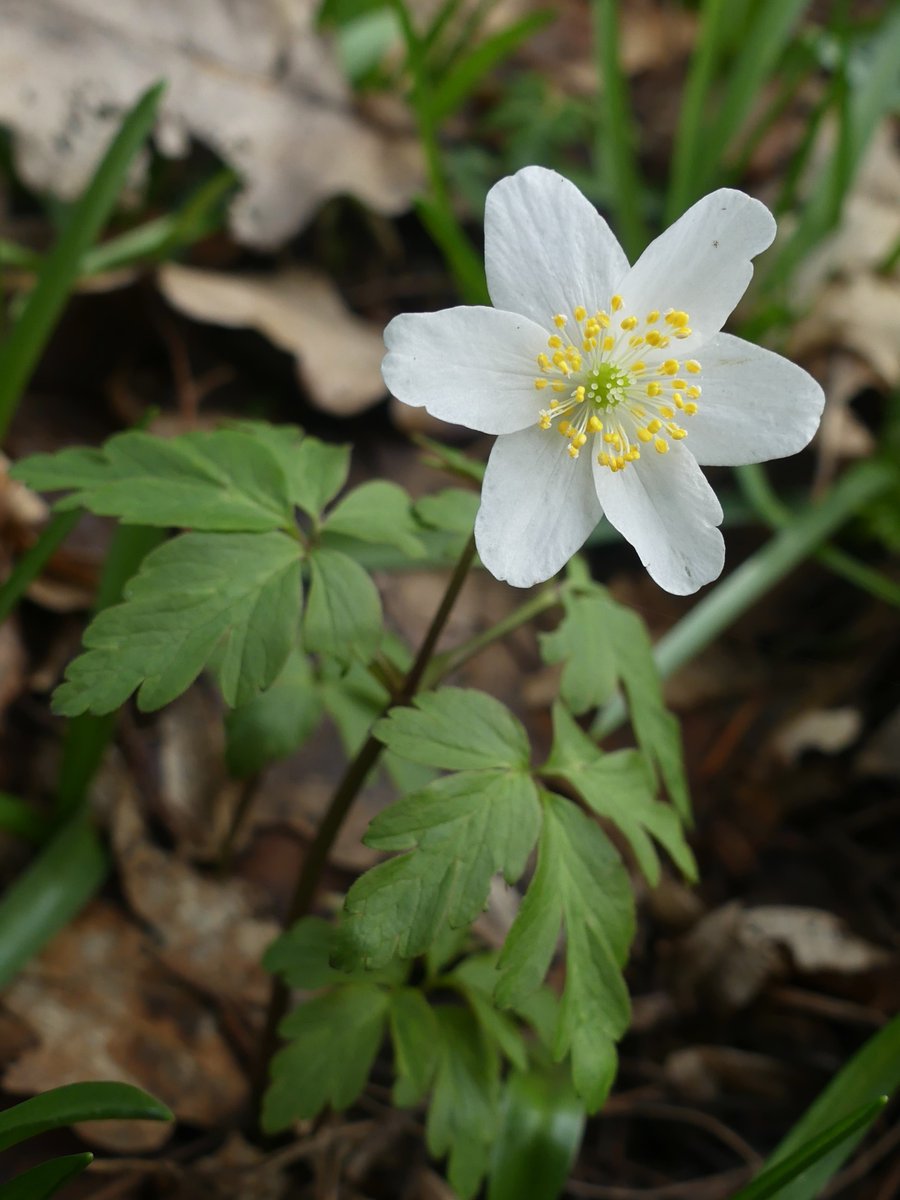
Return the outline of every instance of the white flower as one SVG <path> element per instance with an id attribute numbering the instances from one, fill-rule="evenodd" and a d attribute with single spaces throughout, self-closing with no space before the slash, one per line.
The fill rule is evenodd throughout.
<path id="1" fill-rule="evenodd" d="M 820 387 L 805 371 L 774 353 L 719 331 L 753 276 L 750 259 L 772 243 L 776 222 L 763 204 L 737 191 L 722 189 L 697 202 L 631 266 L 604 219 L 571 183 L 553 171 L 530 166 L 499 182 L 488 195 L 485 220 L 486 272 L 493 305 L 397 316 L 385 331 L 384 381 L 397 398 L 445 420 L 498 436 L 487 466 L 476 527 L 477 546 L 484 565 L 497 577 L 522 588 L 552 577 L 581 546 L 603 514 L 635 548 L 650 575 L 669 592 L 687 595 L 718 576 L 723 566 L 722 508 L 699 466 L 747 464 L 794 454 L 811 441 L 825 401 Z"/>

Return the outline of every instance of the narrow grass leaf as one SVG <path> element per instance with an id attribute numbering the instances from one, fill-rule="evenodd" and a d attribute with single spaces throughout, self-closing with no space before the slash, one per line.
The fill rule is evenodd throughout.
<path id="1" fill-rule="evenodd" d="M 77 278 L 83 256 L 98 235 L 113 209 L 135 155 L 151 131 L 164 87 L 158 84 L 145 93 L 126 117 L 111 143 L 86 190 L 70 211 L 66 226 L 57 244 L 42 266 L 36 286 L 26 302 L 12 333 L 0 350 L 0 438 L 4 434 L 16 405 Z"/>
<path id="2" fill-rule="evenodd" d="M 68 1181 L 81 1173 L 93 1160 L 93 1153 L 85 1153 L 62 1156 L 40 1164 L 23 1172 L 7 1183 L 0 1185 L 0 1200 L 48 1200 L 58 1192 Z"/>
<path id="3" fill-rule="evenodd" d="M 561 1196 L 582 1139 L 586 1117 L 584 1106 L 575 1091 L 565 1068 L 534 1068 L 512 1072 L 504 1083 L 501 1126 L 494 1146 L 488 1183 L 487 1200 L 557 1200 Z"/>
<path id="4" fill-rule="evenodd" d="M 115 1119 L 169 1121 L 174 1119 L 172 1112 L 163 1104 L 141 1089 L 126 1083 L 97 1081 L 71 1084 L 52 1089 L 24 1101 L 0 1113 L 0 1151 L 36 1135 L 80 1122 Z"/>

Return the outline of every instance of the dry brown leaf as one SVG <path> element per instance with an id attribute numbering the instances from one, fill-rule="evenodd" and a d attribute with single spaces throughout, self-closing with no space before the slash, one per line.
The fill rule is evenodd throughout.
<path id="1" fill-rule="evenodd" d="M 298 376 L 314 404 L 331 413 L 350 416 L 371 406 L 386 395 L 379 368 L 384 352 L 381 329 L 353 314 L 343 302 L 336 288 L 324 274 L 298 268 L 268 275 L 234 275 L 203 271 L 169 263 L 159 271 L 159 285 L 166 298 L 180 311 L 196 319 L 219 325 L 257 329 L 277 347 L 295 356 Z"/>
<path id="2" fill-rule="evenodd" d="M 858 709 L 848 706 L 831 709 L 818 709 L 802 713 L 780 730 L 774 739 L 774 749 L 787 764 L 795 762 L 806 752 L 812 750 L 825 754 L 837 754 L 845 750 L 857 740 L 863 728 L 862 714 Z"/>
<path id="3" fill-rule="evenodd" d="M 786 948 L 789 952 L 795 969 L 799 974 L 813 974 L 821 972 L 860 973 L 882 966 L 889 960 L 889 955 L 882 949 L 855 935 L 842 920 L 830 912 L 810 907 L 774 905 L 754 907 L 745 913 L 747 925 L 772 942 Z"/>
<path id="4" fill-rule="evenodd" d="M 123 888 L 132 910 L 156 932 L 158 956 L 173 972 L 204 994 L 238 1006 L 249 1019 L 266 1003 L 272 982 L 261 966 L 262 953 L 281 931 L 277 922 L 260 914 L 265 906 L 262 897 L 244 881 L 235 878 L 220 880 L 205 876 L 186 863 L 151 843 L 130 787 L 124 785 L 112 814 L 113 843 Z"/>
<path id="5" fill-rule="evenodd" d="M 2 1086 L 12 1093 L 29 1095 L 76 1081 L 113 1079 L 141 1086 L 170 1106 L 180 1119 L 207 1128 L 232 1117 L 246 1097 L 246 1083 L 211 1015 L 190 989 L 172 978 L 156 960 L 150 940 L 111 905 L 96 901 L 50 943 L 38 958 L 32 960 L 6 992 L 3 1002 L 36 1035 L 38 1047 L 26 1050 L 4 1070 Z M 172 1134 L 171 1124 L 151 1122 L 101 1122 L 82 1127 L 82 1136 L 92 1143 L 120 1153 L 137 1153 L 159 1148 Z"/>
<path id="6" fill-rule="evenodd" d="M 0 122 L 13 130 L 18 171 L 30 186 L 70 199 L 84 187 L 123 114 L 144 90 L 162 78 L 168 82 L 155 135 L 159 149 L 169 156 L 185 155 L 193 138 L 209 146 L 239 173 L 244 185 L 230 212 L 231 229 L 242 242 L 269 248 L 289 238 L 327 198 L 346 191 L 385 214 L 403 211 L 420 182 L 420 154 L 413 138 L 370 126 L 356 113 L 330 44 L 315 32 L 315 0 L 207 0 L 202 4 L 184 4 L 182 0 L 118 0 L 114 5 L 102 0 L 8 0 L 0 8 Z"/>

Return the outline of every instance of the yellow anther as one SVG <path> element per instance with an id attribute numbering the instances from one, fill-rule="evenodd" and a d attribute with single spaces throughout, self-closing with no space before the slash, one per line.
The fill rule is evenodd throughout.
<path id="1" fill-rule="evenodd" d="M 638 374 L 642 373 L 645 369 L 646 365 L 643 361 L 638 361 L 631 365 L 630 372 L 633 374 Z"/>
<path id="2" fill-rule="evenodd" d="M 611 309 L 615 312 L 619 311 L 623 305 L 623 298 L 617 294 L 612 296 L 611 301 Z"/>
<path id="3" fill-rule="evenodd" d="M 615 433 L 611 431 L 604 434 L 603 437 L 604 442 L 608 444 L 615 444 L 618 437 L 619 436 Z"/>
<path id="4" fill-rule="evenodd" d="M 553 316 L 553 321 L 556 326 L 561 329 L 566 325 L 567 319 L 565 315 L 561 314 L 557 314 Z"/>
<path id="5" fill-rule="evenodd" d="M 609 327 L 610 321 L 610 317 L 605 310 L 598 310 L 594 315 L 594 320 L 603 328 Z"/>
<path id="6" fill-rule="evenodd" d="M 675 335 L 677 338 L 684 339 L 690 336 L 693 332 L 691 328 L 687 327 L 683 327 L 675 330 Z"/>
<path id="7" fill-rule="evenodd" d="M 607 467 L 610 465 L 610 458 L 607 452 L 603 452 L 597 455 L 597 461 L 599 465 Z"/>
<path id="8" fill-rule="evenodd" d="M 645 338 L 640 335 L 633 335 L 630 339 L 628 343 L 630 347 L 635 348 L 645 344 Z"/>
<path id="9" fill-rule="evenodd" d="M 579 322 L 585 319 L 587 312 L 586 308 L 579 305 L 574 308 L 573 313 L 575 320 Z"/>
<path id="10" fill-rule="evenodd" d="M 677 409 L 684 409 L 684 401 L 682 397 L 679 393 L 675 393 L 674 398 L 674 404 Z"/>
<path id="11" fill-rule="evenodd" d="M 557 428 L 560 434 L 565 437 L 568 437 L 572 429 L 571 424 L 567 421 L 563 421 L 558 424 Z"/>
<path id="12" fill-rule="evenodd" d="M 567 449 L 568 454 L 573 460 L 579 458 L 579 450 L 572 444 L 570 444 Z"/>
<path id="13" fill-rule="evenodd" d="M 668 430 L 671 437 L 676 440 L 681 440 L 687 436 L 687 430 L 684 429 L 675 425 L 669 425 Z"/>
<path id="14" fill-rule="evenodd" d="M 563 344 L 562 339 L 557 335 L 551 335 L 548 339 L 548 346 L 554 349 L 560 349 Z"/>
<path id="15" fill-rule="evenodd" d="M 637 461 L 640 457 L 640 452 L 637 446 L 631 446 L 625 457 L 626 462 L 632 462 Z"/>
<path id="16" fill-rule="evenodd" d="M 652 434 L 657 434 L 662 427 L 662 423 L 657 417 L 648 422 L 647 429 Z"/>
<path id="17" fill-rule="evenodd" d="M 688 325 L 689 317 L 686 312 L 678 310 L 670 310 L 665 317 L 666 322 L 674 327 L 684 327 Z"/>
<path id="18" fill-rule="evenodd" d="M 593 415 L 588 419 L 587 428 L 590 432 L 595 433 L 602 431 L 603 427 L 602 421 L 595 415 Z"/>
<path id="19" fill-rule="evenodd" d="M 559 407 L 560 401 L 554 398 L 550 399 L 550 408 L 555 409 Z"/>
<path id="20" fill-rule="evenodd" d="M 576 402 L 580 403 L 584 401 L 585 395 L 585 385 L 580 385 L 575 389 L 574 396 Z"/>
<path id="21" fill-rule="evenodd" d="M 662 339 L 661 334 L 656 330 L 650 330 L 646 335 L 646 340 L 648 344 L 655 347 L 659 345 Z"/>
<path id="22" fill-rule="evenodd" d="M 595 349 L 597 344 L 596 338 L 592 337 L 588 337 L 582 341 L 582 347 L 585 352 L 589 352 Z"/>
<path id="23" fill-rule="evenodd" d="M 674 390 L 679 391 L 684 390 L 687 386 L 687 382 L 679 378 L 673 379 L 671 386 Z"/>
<path id="24" fill-rule="evenodd" d="M 638 325 L 638 317 L 631 315 L 623 319 L 620 324 L 623 330 L 632 330 Z"/>
<path id="25" fill-rule="evenodd" d="M 664 348 L 668 346 L 671 339 L 665 335 L 661 335 L 659 341 L 657 344 L 659 348 Z"/>
<path id="26" fill-rule="evenodd" d="M 637 435 L 641 442 L 648 443 L 652 440 L 653 435 L 649 430 L 641 427 L 637 428 Z"/>
<path id="27" fill-rule="evenodd" d="M 542 414 L 539 421 L 539 427 L 543 430 L 549 430 L 551 427 L 551 421 L 549 415 L 544 415 Z"/>
<path id="28" fill-rule="evenodd" d="M 694 415 L 698 410 L 698 406 L 694 401 L 689 401 L 685 403 L 683 411 L 688 415 Z"/>
<path id="29" fill-rule="evenodd" d="M 635 405 L 630 410 L 633 415 L 639 419 L 643 420 L 646 414 L 645 411 L 642 407 Z"/>
<path id="30" fill-rule="evenodd" d="M 560 381 L 552 383 L 552 390 L 557 393 L 561 393 L 565 391 L 567 386 L 566 384 Z"/>
<path id="31" fill-rule="evenodd" d="M 584 447 L 588 439 L 586 434 L 582 432 L 572 439 L 572 443 L 578 448 Z"/>
<path id="32" fill-rule="evenodd" d="M 604 351 L 611 351 L 615 344 L 615 338 L 611 336 L 606 336 L 603 340 L 603 347 Z"/>
<path id="33" fill-rule="evenodd" d="M 699 399 L 701 395 L 701 388 L 697 385 L 691 385 L 687 390 L 688 397 L 694 400 Z"/>
<path id="34" fill-rule="evenodd" d="M 542 370 L 548 370 L 550 367 L 550 360 L 546 353 L 541 352 L 537 357 L 537 361 Z"/>
<path id="35" fill-rule="evenodd" d="M 685 366 L 687 371 L 692 374 L 700 373 L 701 369 L 701 364 L 696 360 L 691 359 L 686 361 Z"/>
<path id="36" fill-rule="evenodd" d="M 657 310 L 653 310 L 649 313 L 648 313 L 645 319 L 646 324 L 650 325 L 655 324 L 659 319 L 661 313 Z"/>
<path id="37" fill-rule="evenodd" d="M 616 459 L 616 465 L 618 471 L 624 469 L 625 463 L 624 457 L 620 455 Z"/>
<path id="38" fill-rule="evenodd" d="M 544 378 L 536 378 L 534 381 L 534 385 L 537 390 L 541 390 L 547 387 L 548 381 Z"/>
<path id="39" fill-rule="evenodd" d="M 674 416 L 674 410 L 670 407 L 666 406 L 662 406 L 659 410 L 662 417 L 668 420 L 672 419 Z"/>
<path id="40" fill-rule="evenodd" d="M 649 398 L 657 397 L 661 394 L 662 386 L 658 381 L 652 381 L 646 385 L 646 392 Z"/>
<path id="41" fill-rule="evenodd" d="M 675 376 L 679 368 L 678 360 L 670 359 L 664 361 L 659 370 L 664 374 L 671 376 Z"/>
<path id="42" fill-rule="evenodd" d="M 667 441 L 660 437 L 654 439 L 654 448 L 658 454 L 666 454 L 670 448 Z"/>

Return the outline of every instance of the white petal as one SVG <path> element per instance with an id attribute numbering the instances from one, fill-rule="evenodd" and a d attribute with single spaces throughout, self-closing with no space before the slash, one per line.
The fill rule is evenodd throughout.
<path id="1" fill-rule="evenodd" d="M 675 356 L 692 354 L 701 344 L 719 331 L 745 291 L 753 274 L 751 259 L 769 246 L 776 235 L 776 222 L 764 204 L 738 191 L 723 188 L 699 200 L 676 222 L 651 243 L 617 287 L 623 299 L 622 313 L 644 317 L 651 309 L 663 312 L 672 309 L 689 313 L 692 337 L 670 343 L 677 351 Z"/>
<path id="2" fill-rule="evenodd" d="M 687 447 L 701 465 L 734 465 L 761 462 L 794 454 L 807 445 L 818 427 L 825 400 L 821 387 L 807 372 L 789 360 L 741 339 L 720 333 L 703 348 L 700 381 L 702 388 L 698 414 L 683 421 L 688 431 Z"/>
<path id="3" fill-rule="evenodd" d="M 679 442 L 673 442 L 667 455 L 659 455 L 650 448 L 644 450 L 639 461 L 614 474 L 594 462 L 594 478 L 601 504 L 610 523 L 633 545 L 649 574 L 664 589 L 675 594 L 688 595 L 720 575 L 724 562 L 724 542 L 717 527 L 723 516 L 721 506 L 693 457 Z"/>
<path id="4" fill-rule="evenodd" d="M 572 309 L 581 304 L 590 311 L 608 307 L 611 294 L 628 269 L 627 258 L 603 217 L 572 183 L 552 170 L 532 166 L 500 181 L 488 193 L 485 215 L 485 264 L 489 291 L 495 307 L 526 315 L 544 327 L 560 312 L 572 319 Z"/>
<path id="5" fill-rule="evenodd" d="M 490 434 L 510 433 L 536 423 L 543 404 L 533 382 L 538 373 L 536 356 L 547 348 L 547 333 L 520 315 L 479 306 L 453 308 L 429 314 L 403 314 L 390 321 L 384 336 L 388 352 L 382 364 L 383 380 L 393 395 L 410 406 L 423 407 L 436 418 Z"/>
<path id="6" fill-rule="evenodd" d="M 603 515 L 591 477 L 591 456 L 586 449 L 575 462 L 567 455 L 568 441 L 555 431 L 535 428 L 498 438 L 490 456 L 483 484 L 481 504 L 475 524 L 476 544 L 484 566 L 496 577 L 518 587 L 528 587 L 555 575 L 584 542 Z"/>

